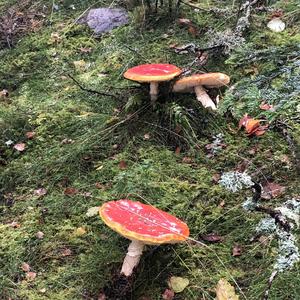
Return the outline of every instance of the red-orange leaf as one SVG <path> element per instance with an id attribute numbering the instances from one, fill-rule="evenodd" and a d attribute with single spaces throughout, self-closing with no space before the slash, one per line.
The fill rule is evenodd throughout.
<path id="1" fill-rule="evenodd" d="M 248 121 L 248 120 L 253 119 L 247 115 L 249 114 L 245 114 L 243 117 L 243 118 L 240 119 L 239 124 L 239 129 L 242 129 L 240 128 L 245 127 Z"/>
<path id="2" fill-rule="evenodd" d="M 253 133 L 255 130 L 256 129 L 260 126 L 260 121 L 258 120 L 253 119 L 249 119 L 246 124 L 245 127 L 246 132 L 249 134 Z"/>

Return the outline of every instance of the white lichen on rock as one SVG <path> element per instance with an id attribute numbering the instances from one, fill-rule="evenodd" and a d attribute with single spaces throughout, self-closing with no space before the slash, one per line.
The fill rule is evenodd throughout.
<path id="1" fill-rule="evenodd" d="M 280 272 L 282 272 L 293 267 L 295 263 L 299 261 L 300 259 L 299 250 L 296 244 L 296 239 L 294 235 L 285 231 L 280 228 L 276 227 L 276 234 L 278 238 L 278 255 L 276 261 L 274 265 L 274 269 Z"/>
<path id="2" fill-rule="evenodd" d="M 257 206 L 258 206 L 257 202 L 254 201 L 252 197 L 248 197 L 244 202 L 242 205 L 243 208 L 247 211 L 254 211 Z"/>
<path id="3" fill-rule="evenodd" d="M 216 32 L 212 30 L 208 30 L 207 34 L 210 38 L 207 47 L 223 47 L 223 52 L 224 54 L 228 54 L 233 50 L 241 46 L 245 43 L 245 39 L 240 35 L 229 29 L 221 32 Z"/>
<path id="4" fill-rule="evenodd" d="M 232 172 L 227 172 L 223 173 L 220 180 L 219 179 L 219 184 L 223 186 L 227 189 L 233 192 L 236 192 L 246 187 L 246 188 L 250 187 L 254 184 L 252 181 L 251 177 L 245 172 L 242 173 L 238 172 L 230 171 Z"/>
<path id="5" fill-rule="evenodd" d="M 276 228 L 275 220 L 273 218 L 269 217 L 265 218 L 263 218 L 256 227 L 256 232 L 260 234 L 274 234 L 276 231 L 277 226 Z"/>
<path id="6" fill-rule="evenodd" d="M 278 255 L 274 264 L 274 271 L 282 272 L 293 267 L 295 263 L 299 261 L 300 257 L 299 250 L 296 244 L 297 241 L 295 237 L 292 232 L 288 232 L 275 223 L 275 218 L 268 217 L 261 220 L 257 226 L 256 230 L 259 234 L 276 235 L 278 242 Z M 295 226 L 299 227 L 300 207 L 300 200 L 292 199 L 287 201 L 281 206 L 276 208 L 275 211 L 280 211 L 285 221 L 289 224 L 292 230 Z M 250 199 L 247 199 L 244 204 L 248 203 Z"/>

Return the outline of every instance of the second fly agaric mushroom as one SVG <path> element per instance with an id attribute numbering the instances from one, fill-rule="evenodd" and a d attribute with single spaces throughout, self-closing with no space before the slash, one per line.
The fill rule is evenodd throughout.
<path id="1" fill-rule="evenodd" d="M 150 83 L 150 92 L 151 102 L 156 102 L 158 95 L 158 88 L 159 82 L 169 81 L 177 76 L 182 72 L 180 68 L 170 64 L 143 64 L 129 69 L 124 73 L 124 77 L 131 80 L 143 83 Z"/>
<path id="2" fill-rule="evenodd" d="M 184 222 L 173 216 L 150 205 L 147 205 L 127 199 L 123 199 L 116 201 L 111 201 L 104 204 L 100 207 L 99 212 L 100 216 L 107 226 L 114 230 L 123 236 L 131 240 L 126 257 L 125 257 L 121 271 L 121 273 L 128 277 L 132 274 L 133 269 L 138 265 L 141 256 L 145 245 L 157 245 L 167 243 L 176 243 L 184 241 L 189 237 L 189 228 Z"/>
<path id="3" fill-rule="evenodd" d="M 209 96 L 204 88 L 204 87 L 209 88 L 215 88 L 220 87 L 226 85 L 230 82 L 230 77 L 225 74 L 221 73 L 207 73 L 203 74 L 197 74 L 182 78 L 175 82 L 173 88 L 173 92 L 180 92 L 184 93 L 189 92 L 196 92 L 197 100 L 200 101 L 205 108 L 209 107 L 215 110 L 217 109 L 216 105 Z"/>

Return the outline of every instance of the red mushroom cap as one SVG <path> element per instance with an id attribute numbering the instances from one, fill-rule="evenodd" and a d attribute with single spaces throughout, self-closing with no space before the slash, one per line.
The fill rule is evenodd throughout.
<path id="1" fill-rule="evenodd" d="M 182 72 L 180 68 L 176 67 L 175 65 L 167 64 L 145 64 L 137 66 L 136 66 L 127 70 L 124 74 L 124 77 L 131 80 L 141 82 L 156 82 L 167 81 L 172 79 L 177 76 Z"/>
<path id="2" fill-rule="evenodd" d="M 173 216 L 150 205 L 147 205 L 127 199 L 123 199 L 116 201 L 111 201 L 104 204 L 99 208 L 99 213 L 103 221 L 111 228 L 130 240 L 138 240 L 148 244 L 174 243 L 186 240 L 189 235 L 189 228 L 184 222 Z"/>

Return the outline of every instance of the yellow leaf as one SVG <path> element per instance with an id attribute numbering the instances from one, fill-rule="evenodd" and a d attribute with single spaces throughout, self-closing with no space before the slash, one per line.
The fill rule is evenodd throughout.
<path id="1" fill-rule="evenodd" d="M 86 234 L 86 230 L 82 227 L 80 227 L 75 230 L 75 235 L 77 236 L 81 236 L 85 234 Z"/>
<path id="2" fill-rule="evenodd" d="M 169 279 L 168 284 L 169 286 L 175 293 L 179 293 L 183 291 L 188 285 L 189 284 L 189 280 L 186 278 L 179 277 L 173 276 Z"/>
<path id="3" fill-rule="evenodd" d="M 216 292 L 217 300 L 239 300 L 239 296 L 237 295 L 236 294 L 234 288 L 227 280 L 222 278 L 219 281 L 216 288 Z"/>

